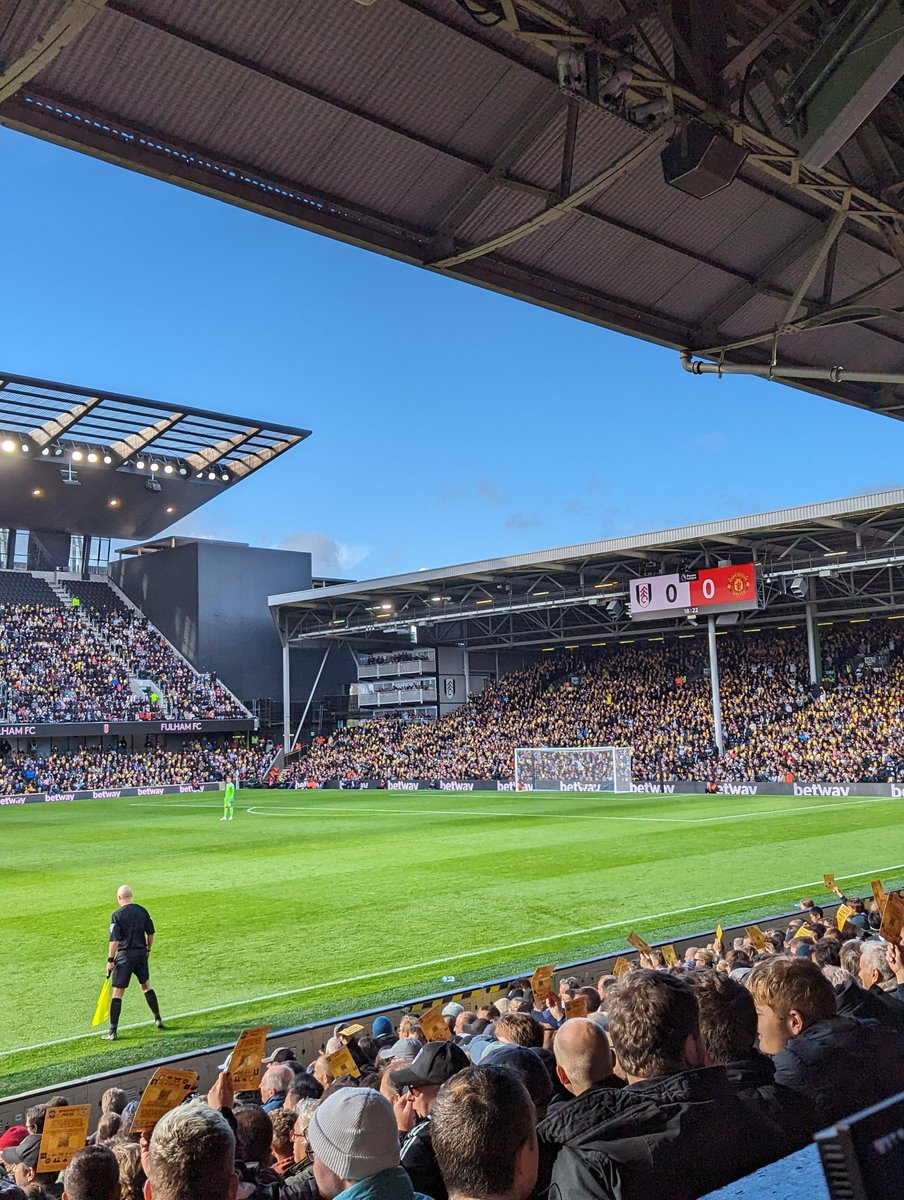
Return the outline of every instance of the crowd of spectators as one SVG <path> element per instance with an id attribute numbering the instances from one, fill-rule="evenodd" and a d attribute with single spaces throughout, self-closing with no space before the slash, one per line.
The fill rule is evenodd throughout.
<path id="1" fill-rule="evenodd" d="M 636 643 L 550 657 L 495 681 L 461 707 L 431 723 L 410 723 L 387 714 L 340 730 L 327 739 L 317 739 L 288 772 L 287 781 L 321 783 L 335 779 L 513 780 L 515 747 L 631 746 L 634 780 L 883 782 L 904 779 L 904 660 L 899 646 L 884 624 L 866 631 L 859 625 L 825 631 L 822 641 L 822 683 L 811 688 L 806 643 L 802 630 L 731 633 L 718 638 L 724 753 L 716 751 L 706 639 L 688 635 L 673 641 Z"/>
<path id="2" fill-rule="evenodd" d="M 21 795 L 31 793 L 59 794 L 74 791 L 129 787 L 149 787 L 173 784 L 199 786 L 203 783 L 238 778 L 242 786 L 263 786 L 273 751 L 265 746 L 249 747 L 233 743 L 210 742 L 185 742 L 179 750 L 158 746 L 142 751 L 91 747 L 45 754 L 12 752 L 0 753 L 0 795 Z"/>
<path id="3" fill-rule="evenodd" d="M 127 607 L 104 582 L 72 585 L 86 594 L 78 605 L 64 606 L 46 586 L 37 603 L 0 599 L 0 718 L 10 723 L 88 722 L 242 718 L 248 715 L 211 673 L 198 673 L 176 653 L 144 616 Z M 144 690 L 131 684 L 138 679 L 151 682 Z"/>
<path id="4" fill-rule="evenodd" d="M 162 695 L 168 715 L 173 719 L 211 719 L 246 716 L 245 712 L 210 672 L 195 672 L 172 648 L 146 617 L 125 604 L 106 583 L 99 581 L 69 582 L 66 589 L 81 600 L 80 606 L 103 641 L 135 677 L 152 679 Z"/>
<path id="5" fill-rule="evenodd" d="M 597 979 L 566 976 L 537 995 L 523 979 L 472 1010 L 453 1000 L 443 1006 L 444 1035 L 427 1040 L 417 1015 L 406 1012 L 396 1026 L 383 1014 L 364 1027 L 342 1023 L 306 1064 L 286 1045 L 264 1059 L 257 1090 L 237 1094 L 227 1067 L 206 1095 L 190 1097 L 140 1133 L 131 1129 L 138 1103 L 117 1087 L 107 1089 L 91 1137 L 62 1174 L 38 1172 L 38 1155 L 47 1108 L 68 1103 L 64 1094 L 27 1110 L 24 1124 L 0 1133 L 0 1200 L 281 1200 L 542 1200 L 694 1200 L 808 1146 L 815 1132 L 904 1089 L 904 947 L 875 935 L 878 914 L 858 899 L 842 929 L 810 900 L 803 900 L 801 916 L 758 937 L 689 948 L 668 967 L 658 948 Z"/>
<path id="6" fill-rule="evenodd" d="M 10 722 L 77 722 L 159 720 L 165 715 L 160 706 L 148 698 L 138 698 L 131 689 L 126 665 L 113 654 L 98 634 L 81 620 L 78 610 L 56 605 L 27 604 L 15 605 L 0 603 L 0 705 Z"/>

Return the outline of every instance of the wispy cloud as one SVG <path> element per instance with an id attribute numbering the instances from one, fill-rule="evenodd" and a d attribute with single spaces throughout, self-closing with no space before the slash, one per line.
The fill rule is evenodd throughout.
<path id="1" fill-rule="evenodd" d="M 477 481 L 476 488 L 476 492 L 479 499 L 488 504 L 493 505 L 499 505 L 506 499 L 506 493 L 495 484 L 492 480 L 486 478 L 482 478 Z"/>
<path id="2" fill-rule="evenodd" d="M 539 514 L 532 512 L 516 512 L 509 515 L 506 521 L 506 527 L 510 529 L 521 530 L 526 530 L 536 528 L 542 525 L 542 519 Z"/>
<path id="3" fill-rule="evenodd" d="M 320 531 L 302 531 L 288 535 L 279 542 L 278 548 L 297 551 L 304 551 L 312 554 L 312 565 L 315 573 L 329 576 L 346 575 L 370 554 L 370 547 L 340 542 Z"/>

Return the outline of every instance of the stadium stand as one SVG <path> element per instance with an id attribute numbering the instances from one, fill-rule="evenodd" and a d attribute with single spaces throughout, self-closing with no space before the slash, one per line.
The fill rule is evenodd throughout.
<path id="1" fill-rule="evenodd" d="M 329 1200 L 344 1191 L 373 1200 L 482 1197 L 647 1200 L 659 1195 L 694 1200 L 779 1160 L 793 1173 L 817 1129 L 898 1092 L 904 1085 L 904 949 L 849 921 L 840 929 L 809 900 L 802 900 L 803 913 L 784 928 L 764 930 L 765 947 L 757 950 L 750 938 L 689 948 L 683 963 L 666 966 L 658 949 L 633 960 L 619 978 L 603 974 L 596 986 L 580 989 L 565 975 L 547 995 L 535 995 L 522 979 L 474 1012 L 453 1001 L 442 1008 L 450 1040 L 427 1042 L 415 1015 L 403 1015 L 395 1026 L 384 1014 L 346 1035 L 340 1022 L 325 1047 L 300 1063 L 286 1046 L 263 1064 L 259 1090 L 235 1095 L 229 1072 L 221 1072 L 209 1092 L 170 1110 L 144 1140 L 130 1128 L 139 1101 L 115 1085 L 105 1092 L 86 1147 L 62 1175 L 37 1173 L 37 1155 L 48 1102 L 29 1107 L 23 1124 L 0 1133 L 0 1197 L 99 1196 L 100 1179 L 109 1177 L 110 1195 L 138 1196 L 149 1177 L 148 1195 L 158 1200 L 198 1194 L 186 1184 L 204 1170 L 206 1200 L 227 1200 L 233 1168 L 240 1177 L 239 1194 L 262 1200 Z M 328 1056 L 346 1046 L 359 1074 L 335 1076 Z M 566 1005 L 582 995 L 589 1016 L 566 1018 Z M 856 1018 L 873 1004 L 886 1013 L 884 1024 Z"/>
<path id="2" fill-rule="evenodd" d="M 815 693 L 807 681 L 807 649 L 798 631 L 765 631 L 720 638 L 721 683 L 725 753 L 719 758 L 715 748 L 705 643 L 699 638 L 611 647 L 599 653 L 561 654 L 499 679 L 462 707 L 430 724 L 417 724 L 391 717 L 376 718 L 319 740 L 285 772 L 288 785 L 340 779 L 512 780 L 515 746 L 631 745 L 634 779 L 693 781 L 896 781 L 904 776 L 904 740 L 899 719 L 904 695 L 904 664 L 900 643 L 883 625 L 864 633 L 850 626 L 826 631 L 823 641 L 823 683 Z"/>
<path id="3" fill-rule="evenodd" d="M 209 743 L 187 743 L 175 750 L 158 746 L 139 753 L 122 750 L 105 750 L 98 747 L 49 754 L 3 753 L 4 746 L 0 743 L 0 794 L 9 796 L 43 792 L 49 795 L 83 790 L 116 787 L 141 787 L 174 784 L 198 786 L 202 783 L 237 778 L 242 786 L 262 786 L 273 751 L 265 746 L 247 748 L 241 745 L 217 745 Z"/>
<path id="4" fill-rule="evenodd" d="M 249 714 L 211 674 L 194 671 L 140 613 L 130 607 L 103 581 L 66 582 L 58 585 L 61 595 L 45 580 L 25 572 L 0 571 L 0 717 L 17 722 L 131 721 L 154 719 L 226 719 Z"/>

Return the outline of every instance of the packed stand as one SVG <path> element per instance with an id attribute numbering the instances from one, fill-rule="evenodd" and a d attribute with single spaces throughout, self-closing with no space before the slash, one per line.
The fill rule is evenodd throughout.
<path id="1" fill-rule="evenodd" d="M 208 1091 L 170 1109 L 152 1128 L 132 1129 L 139 1103 L 114 1086 L 104 1094 L 90 1137 L 62 1174 L 37 1171 L 41 1135 L 49 1106 L 68 1103 L 64 1095 L 28 1109 L 24 1123 L 0 1134 L 0 1200 L 139 1200 L 331 1200 L 341 1194 L 347 1200 L 694 1200 L 807 1147 L 816 1132 L 904 1089 L 904 948 L 874 932 L 880 918 L 875 903 L 852 899 L 841 928 L 808 898 L 786 928 L 749 931 L 729 948 L 721 940 L 689 949 L 669 967 L 657 948 L 599 979 L 566 976 L 535 994 L 523 979 L 473 1010 L 449 1000 L 426 1040 L 427 1018 L 406 1012 L 396 1026 L 383 1014 L 364 1026 L 342 1022 L 306 1064 L 286 1044 L 264 1058 L 256 1091 L 237 1093 L 227 1068 Z"/>
<path id="2" fill-rule="evenodd" d="M 236 745 L 218 746 L 213 743 L 185 743 L 178 751 L 157 746 L 141 752 L 92 748 L 46 754 L 15 753 L 7 742 L 0 744 L 0 796 L 34 793 L 58 794 L 76 791 L 128 787 L 153 787 L 173 784 L 199 786 L 203 783 L 238 778 L 241 786 L 263 786 L 274 751 L 262 746 L 248 748 Z"/>
<path id="3" fill-rule="evenodd" d="M 286 784 L 300 786 L 338 780 L 513 780 L 515 747 L 631 746 L 634 780 L 743 781 L 894 781 L 904 778 L 904 662 L 900 646 L 884 624 L 873 630 L 828 630 L 822 640 L 823 683 L 817 690 L 810 687 L 806 642 L 801 631 L 742 633 L 718 639 L 725 753 L 718 757 L 714 739 L 707 651 L 703 637 L 612 647 L 595 654 L 578 653 L 547 658 L 524 670 L 503 676 L 461 707 L 431 723 L 414 723 L 389 716 L 375 718 L 318 740 L 287 770 Z"/>
<path id="4" fill-rule="evenodd" d="M 169 718 L 174 719 L 219 719 L 247 717 L 247 712 L 226 691 L 211 673 L 196 672 L 184 661 L 146 618 L 125 604 L 104 581 L 65 581 L 64 586 L 71 595 L 79 598 L 82 608 L 87 610 L 91 623 L 114 653 L 135 676 L 152 679 L 161 690 Z"/>

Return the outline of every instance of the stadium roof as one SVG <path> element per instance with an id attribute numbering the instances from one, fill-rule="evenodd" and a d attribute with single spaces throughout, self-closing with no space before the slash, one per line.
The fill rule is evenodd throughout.
<path id="1" fill-rule="evenodd" d="M 0 372 L 0 526 L 17 529 L 133 539 L 153 536 L 261 468 L 309 436 L 309 431 L 252 418 L 207 411 L 179 403 L 171 404 Z"/>
<path id="2" fill-rule="evenodd" d="M 33 0 L 10 5 L 0 28 L 0 122 L 221 199 L 421 266 L 735 367 L 810 372 L 798 385 L 899 418 L 904 416 L 904 239 L 904 110 L 900 80 L 904 59 L 898 0 L 820 6 L 799 0 L 251 0 Z M 697 194 L 737 173 L 732 183 L 702 199 L 665 182 L 659 152 L 686 139 L 696 166 L 713 166 L 709 176 L 673 180 Z M 605 376 L 605 360 L 579 368 Z"/>
<path id="3" fill-rule="evenodd" d="M 904 601 L 904 488 L 890 491 L 694 525 L 270 597 L 271 613 L 290 641 L 356 640 L 394 646 L 416 626 L 419 640 L 427 644 L 463 643 L 472 648 L 544 647 L 554 643 L 592 643 L 630 635 L 648 637 L 689 627 L 683 618 L 632 626 L 627 606 L 630 579 L 728 563 L 757 562 L 762 582 L 763 610 L 742 615 L 739 622 L 748 629 L 802 618 L 802 587 L 787 591 L 792 580 L 805 580 L 806 598 L 817 603 L 821 619 L 831 614 L 855 619 L 897 613 Z"/>

